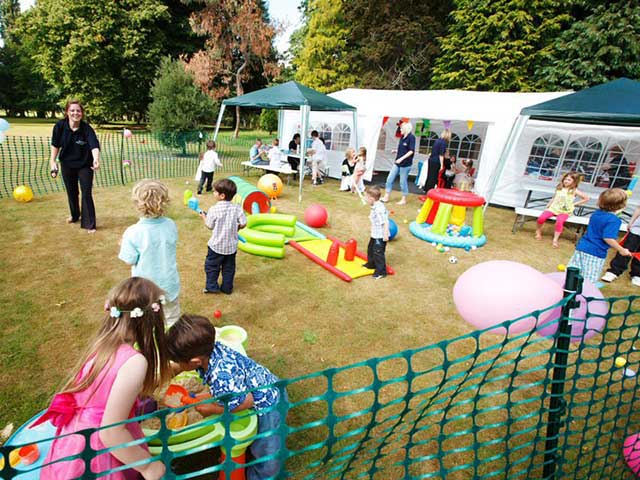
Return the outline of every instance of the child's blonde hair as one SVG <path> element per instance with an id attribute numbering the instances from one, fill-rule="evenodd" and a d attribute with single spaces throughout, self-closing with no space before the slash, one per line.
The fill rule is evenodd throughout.
<path id="1" fill-rule="evenodd" d="M 347 147 L 345 151 L 345 158 L 351 160 L 355 154 L 355 149 L 351 147 Z"/>
<path id="2" fill-rule="evenodd" d="M 451 140 L 452 132 L 448 129 L 446 129 L 442 131 L 440 135 L 440 138 L 445 140 L 448 144 Z"/>
<path id="3" fill-rule="evenodd" d="M 572 191 L 576 190 L 578 186 L 582 179 L 582 175 L 576 172 L 566 172 L 561 178 L 556 188 L 556 190 L 562 190 L 564 187 L 563 183 L 566 178 L 571 178 L 573 181 L 573 187 L 569 189 Z"/>
<path id="4" fill-rule="evenodd" d="M 71 377 L 63 388 L 63 392 L 79 392 L 89 387 L 108 364 L 122 343 L 137 343 L 137 349 L 146 359 L 148 364 L 142 388 L 142 394 L 149 395 L 159 386 L 167 382 L 171 377 L 166 339 L 164 330 L 163 291 L 151 281 L 140 277 L 132 277 L 123 281 L 111 291 L 105 306 L 106 312 L 101 326 L 94 340 L 74 369 Z M 84 378 L 79 379 L 78 374 L 86 363 L 93 358 L 93 366 Z"/>
<path id="5" fill-rule="evenodd" d="M 158 217 L 163 216 L 169 203 L 169 192 L 167 186 L 157 180 L 145 179 L 138 182 L 134 187 L 132 193 L 132 199 L 137 210 L 145 217 Z"/>
<path id="6" fill-rule="evenodd" d="M 598 199 L 598 208 L 605 211 L 612 212 L 617 211 L 623 209 L 626 205 L 628 197 L 627 193 L 623 190 L 619 188 L 613 188 L 605 190 L 601 193 Z"/>
<path id="7" fill-rule="evenodd" d="M 371 186 L 367 186 L 364 193 L 370 196 L 376 201 L 380 200 L 381 194 L 381 189 L 378 185 L 375 185 Z"/>

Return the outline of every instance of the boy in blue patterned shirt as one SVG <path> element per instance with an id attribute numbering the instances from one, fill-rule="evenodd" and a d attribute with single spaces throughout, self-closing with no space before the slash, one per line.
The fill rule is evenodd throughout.
<path id="1" fill-rule="evenodd" d="M 196 370 L 204 384 L 208 385 L 213 398 L 235 393 L 228 402 L 228 410 L 235 413 L 253 407 L 258 415 L 258 434 L 265 434 L 265 438 L 257 438 L 248 449 L 254 459 L 259 459 L 268 456 L 273 457 L 246 468 L 246 480 L 256 480 L 277 477 L 281 467 L 277 455 L 282 443 L 278 430 L 281 422 L 281 411 L 288 409 L 288 398 L 284 387 L 273 386 L 279 379 L 266 368 L 244 355 L 215 340 L 215 329 L 208 319 L 199 315 L 185 314 L 167 331 L 168 350 L 174 374 L 189 370 Z M 224 413 L 224 406 L 223 402 L 210 402 L 195 406 L 196 410 L 204 416 Z"/>

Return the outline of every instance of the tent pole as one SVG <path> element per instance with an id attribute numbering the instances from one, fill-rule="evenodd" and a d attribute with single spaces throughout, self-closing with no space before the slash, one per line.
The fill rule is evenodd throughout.
<path id="1" fill-rule="evenodd" d="M 353 110 L 353 126 L 355 142 L 353 146 L 357 151 L 358 148 L 358 137 L 357 118 L 357 110 Z"/>
<path id="2" fill-rule="evenodd" d="M 281 144 L 282 145 L 280 146 L 285 145 L 283 137 L 283 124 L 284 112 L 282 109 L 278 109 L 278 138 Z"/>
<path id="3" fill-rule="evenodd" d="M 307 136 L 309 115 L 310 107 L 306 105 L 300 105 L 301 121 L 301 130 L 300 161 L 298 169 L 299 181 L 299 202 L 303 201 L 302 200 L 302 191 L 305 167 L 306 159 L 306 142 Z"/>
<path id="4" fill-rule="evenodd" d="M 487 207 L 488 207 L 497 187 L 502 172 L 512 150 L 520 136 L 530 116 L 525 116 L 519 115 L 513 124 L 506 143 L 502 150 L 501 154 L 491 177 L 489 187 L 486 194 L 484 195 L 486 202 L 483 208 L 483 212 L 486 212 Z"/>
<path id="5" fill-rule="evenodd" d="M 215 141 L 217 138 L 217 136 L 225 108 L 225 104 L 223 103 L 222 102 L 217 120 L 213 140 Z"/>

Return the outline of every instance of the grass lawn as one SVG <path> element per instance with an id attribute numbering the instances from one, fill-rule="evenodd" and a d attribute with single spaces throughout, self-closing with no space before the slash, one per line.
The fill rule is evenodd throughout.
<path id="1" fill-rule="evenodd" d="M 387 248 L 387 261 L 398 273 L 377 282 L 368 276 L 346 284 L 288 246 L 284 260 L 276 260 L 239 253 L 234 293 L 230 296 L 207 296 L 200 293 L 204 284 L 203 266 L 209 233 L 198 216 L 181 204 L 184 188 L 194 188 L 191 179 L 167 179 L 173 202 L 168 215 L 176 221 L 179 230 L 178 261 L 182 285 L 181 302 L 183 311 L 211 316 L 217 308 L 223 313 L 218 324 L 239 324 L 249 332 L 248 354 L 284 379 L 431 344 L 470 332 L 471 328 L 457 315 L 452 299 L 452 288 L 458 276 L 472 265 L 488 260 L 503 259 L 526 263 L 543 272 L 555 271 L 558 263 L 567 263 L 574 249 L 572 232 L 565 233 L 559 249 L 551 249 L 551 227 L 547 227 L 544 243 L 533 240 L 533 222 L 514 235 L 510 232 L 515 213 L 511 209 L 488 208 L 485 224 L 489 244 L 473 252 L 455 249 L 449 253 L 438 253 L 433 247 L 409 234 L 407 220 L 412 222 L 421 204 L 414 195 L 406 206 L 388 205 L 401 232 Z M 48 400 L 64 380 L 102 318 L 104 300 L 109 289 L 130 273 L 128 267 L 117 259 L 118 241 L 125 228 L 138 220 L 129 198 L 132 185 L 95 189 L 98 230 L 94 236 L 64 222 L 68 212 L 64 192 L 36 198 L 29 204 L 20 204 L 10 199 L 0 199 L 0 218 L 5 232 L 0 238 L 0 324 L 3 333 L 0 348 L 0 427 L 11 421 L 18 426 L 47 405 Z M 297 190 L 292 186 L 286 187 L 282 198 L 274 202 L 279 212 L 302 216 L 306 206 L 317 201 L 329 208 L 329 226 L 321 230 L 344 240 L 355 238 L 363 251 L 369 237 L 368 207 L 362 206 L 355 195 L 338 192 L 338 181 L 330 181 L 322 187 L 312 187 L 306 182 L 303 203 L 297 203 Z M 637 293 L 626 276 L 603 290 L 608 297 Z M 289 393 L 294 400 L 310 395 L 300 384 Z M 212 204 L 212 196 L 201 196 L 201 205 L 206 209 Z M 457 265 L 448 263 L 450 253 L 459 258 Z M 467 353 L 461 341 L 459 355 Z M 455 344 L 447 350 L 455 356 Z"/>

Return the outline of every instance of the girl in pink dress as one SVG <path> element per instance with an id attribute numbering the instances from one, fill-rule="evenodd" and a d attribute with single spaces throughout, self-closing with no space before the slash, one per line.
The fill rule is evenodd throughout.
<path id="1" fill-rule="evenodd" d="M 163 295 L 161 290 L 151 281 L 138 277 L 132 277 L 124 281 L 113 290 L 105 306 L 107 313 L 95 340 L 75 369 L 73 375 L 61 392 L 55 395 L 48 410 L 33 426 L 48 420 L 57 427 L 56 436 L 66 435 L 53 441 L 41 471 L 41 479 L 61 480 L 82 477 L 85 472 L 99 473 L 132 463 L 152 458 L 145 443 L 117 448 L 122 445 L 144 437 L 139 422 L 126 423 L 92 432 L 85 432 L 86 436 L 74 433 L 84 429 L 93 429 L 119 423 L 133 417 L 138 394 L 148 395 L 171 377 L 164 331 Z M 166 471 L 161 461 L 151 461 L 135 467 L 100 477 L 102 479 L 119 480 L 140 478 L 160 480 Z M 64 461 L 59 460 L 80 454 L 88 456 L 87 462 L 81 458 Z M 117 447 L 109 452 L 97 455 L 95 451 Z M 90 438 L 90 448 L 85 445 L 85 438 Z"/>

